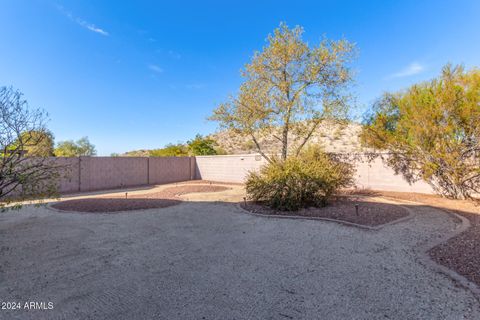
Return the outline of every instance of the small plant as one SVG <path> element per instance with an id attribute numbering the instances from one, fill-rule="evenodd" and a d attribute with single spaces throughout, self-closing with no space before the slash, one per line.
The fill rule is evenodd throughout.
<path id="1" fill-rule="evenodd" d="M 353 166 L 336 158 L 334 155 L 327 154 L 317 148 L 311 148 L 298 156 L 293 157 L 289 157 L 285 160 L 276 159 L 262 168 L 259 172 L 251 172 L 248 176 L 246 182 L 246 187 L 247 195 L 250 200 L 263 202 L 267 205 L 275 209 L 290 211 L 294 211 L 304 207 L 313 206 L 325 206 L 330 198 L 341 188 L 352 186 L 354 169 Z"/>

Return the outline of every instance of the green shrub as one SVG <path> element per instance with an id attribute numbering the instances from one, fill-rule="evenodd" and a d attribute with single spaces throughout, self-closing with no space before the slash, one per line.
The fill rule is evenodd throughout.
<path id="1" fill-rule="evenodd" d="M 353 166 L 317 149 L 309 149 L 304 153 L 295 157 L 289 157 L 284 162 L 277 159 L 263 167 L 258 173 L 254 172 L 249 173 L 246 182 L 246 187 L 247 195 L 249 200 L 264 202 L 267 205 L 275 209 L 291 211 L 297 210 L 304 207 L 315 206 L 325 206 L 327 202 L 340 188 L 344 188 L 352 185 L 354 169 Z"/>

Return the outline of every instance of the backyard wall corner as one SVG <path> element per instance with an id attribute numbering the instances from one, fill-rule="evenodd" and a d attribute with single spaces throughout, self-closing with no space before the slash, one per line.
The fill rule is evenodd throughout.
<path id="1" fill-rule="evenodd" d="M 242 155 L 229 155 L 207 156 L 196 156 L 196 173 L 195 175 L 196 179 L 224 182 L 228 182 L 243 183 L 249 171 L 256 171 L 260 169 L 260 167 L 266 164 L 266 160 L 258 154 L 244 154 Z"/>

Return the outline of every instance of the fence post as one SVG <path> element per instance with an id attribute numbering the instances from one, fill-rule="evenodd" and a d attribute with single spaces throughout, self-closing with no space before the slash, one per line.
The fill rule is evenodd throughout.
<path id="1" fill-rule="evenodd" d="M 195 180 L 196 176 L 196 168 L 195 164 L 196 162 L 196 158 L 195 156 L 191 156 L 190 159 L 190 180 Z"/>
<path id="2" fill-rule="evenodd" d="M 147 160 L 147 185 L 151 184 L 150 183 L 150 177 L 149 179 L 150 173 L 150 158 L 148 155 Z"/>
<path id="3" fill-rule="evenodd" d="M 81 156 L 78 156 L 78 191 L 81 192 Z"/>

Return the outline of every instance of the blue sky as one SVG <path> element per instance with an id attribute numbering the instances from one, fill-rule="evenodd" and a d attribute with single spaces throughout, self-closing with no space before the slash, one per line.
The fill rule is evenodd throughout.
<path id="1" fill-rule="evenodd" d="M 0 0 L 0 85 L 11 85 L 25 93 L 30 105 L 45 108 L 50 114 L 49 126 L 58 141 L 88 136 L 102 155 L 136 149 L 160 147 L 170 142 L 186 141 L 197 133 L 207 134 L 216 130 L 216 124 L 205 120 L 213 109 L 238 89 L 241 79 L 239 72 L 255 51 L 261 49 L 267 35 L 284 20 L 289 26 L 302 25 L 305 29 L 305 38 L 310 44 L 317 43 L 323 35 L 333 39 L 345 38 L 357 44 L 359 56 L 354 64 L 357 74 L 355 91 L 360 109 L 364 110 L 384 91 L 398 90 L 416 82 L 429 79 L 438 74 L 445 62 L 462 63 L 467 67 L 480 66 L 480 1 L 244 1 L 98 1 Z"/>

